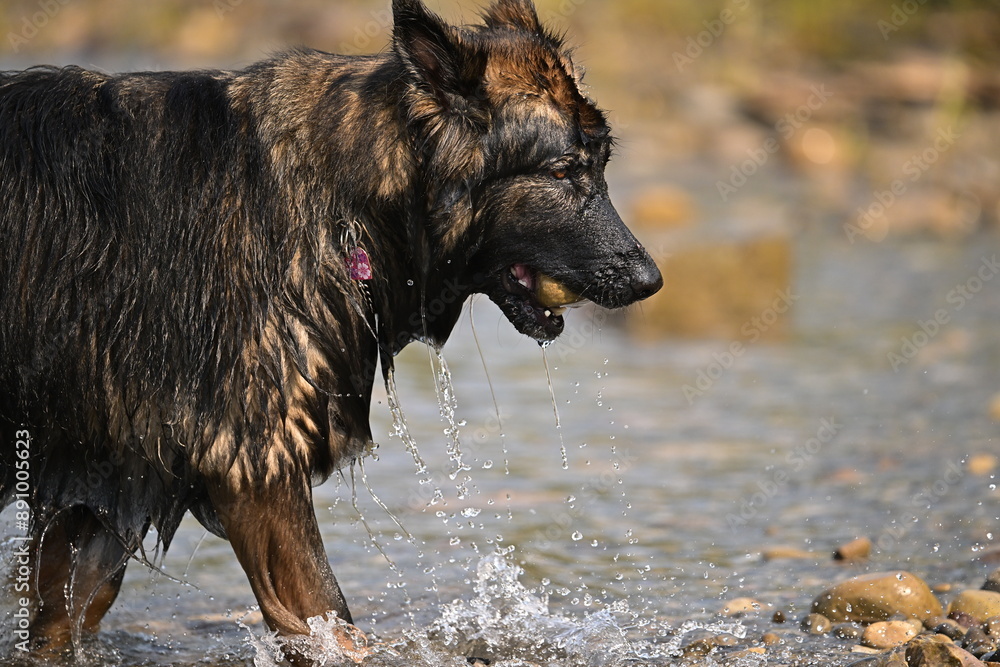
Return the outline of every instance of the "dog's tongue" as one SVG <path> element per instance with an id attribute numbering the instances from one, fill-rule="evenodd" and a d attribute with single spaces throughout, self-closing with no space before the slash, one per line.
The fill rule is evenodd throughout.
<path id="1" fill-rule="evenodd" d="M 536 279 L 536 286 L 535 297 L 540 304 L 548 308 L 563 308 L 582 302 L 584 299 L 554 279 L 542 273 L 538 273 Z"/>

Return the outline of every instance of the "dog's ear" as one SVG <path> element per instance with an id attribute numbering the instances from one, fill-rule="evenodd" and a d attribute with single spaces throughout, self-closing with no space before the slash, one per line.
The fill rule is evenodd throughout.
<path id="1" fill-rule="evenodd" d="M 522 29 L 542 34 L 543 29 L 532 0 L 496 0 L 490 8 L 485 12 L 484 17 L 487 27 L 497 28 Z"/>
<path id="2" fill-rule="evenodd" d="M 476 96 L 480 93 L 486 66 L 486 55 L 482 51 L 464 43 L 459 34 L 426 8 L 421 0 L 393 0 L 394 30 L 393 37 L 395 51 L 404 62 L 446 108 L 452 105 L 447 103 L 451 95 L 468 99 Z"/>

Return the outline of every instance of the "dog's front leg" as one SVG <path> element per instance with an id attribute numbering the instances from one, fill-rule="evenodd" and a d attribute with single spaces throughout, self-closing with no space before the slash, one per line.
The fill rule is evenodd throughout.
<path id="1" fill-rule="evenodd" d="M 310 630 L 305 620 L 333 611 L 345 622 L 354 623 L 325 553 L 312 503 L 312 493 L 308 476 L 284 476 L 270 484 L 236 486 L 228 479 L 210 484 L 210 497 L 238 559 L 247 575 L 267 625 L 282 635 L 309 635 Z M 346 651 L 360 651 L 346 632 L 340 639 Z"/>

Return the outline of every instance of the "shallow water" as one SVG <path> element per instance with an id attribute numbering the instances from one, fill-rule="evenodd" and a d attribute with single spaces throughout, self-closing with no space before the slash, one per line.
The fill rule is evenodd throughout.
<path id="1" fill-rule="evenodd" d="M 337 479 L 316 489 L 316 506 L 330 558 L 360 627 L 384 643 L 365 665 L 465 665 L 467 655 L 491 658 L 494 665 L 846 665 L 853 661 L 849 642 L 805 637 L 796 629 L 812 598 L 829 583 L 867 570 L 908 569 L 936 583 L 976 586 L 996 564 L 1000 496 L 993 477 L 975 477 L 965 469 L 969 455 L 996 451 L 1000 428 L 988 415 L 989 400 L 1000 391 L 1000 280 L 989 281 L 960 307 L 947 297 L 1000 250 L 998 237 L 986 234 L 966 242 L 848 243 L 805 235 L 799 239 L 794 338 L 780 345 L 752 344 L 731 363 L 723 356 L 731 341 L 635 344 L 597 312 L 571 312 L 563 340 L 546 350 L 561 427 L 557 429 L 540 349 L 514 333 L 486 301 L 475 303 L 474 318 L 482 358 L 467 317 L 445 350 L 451 382 L 423 346 L 411 346 L 397 362 L 397 395 L 407 421 L 405 434 L 395 427 L 386 394 L 381 391 L 371 410 L 380 458 Z M 188 517 L 157 574 L 131 564 L 121 596 L 89 650 L 91 664 L 130 666 L 273 664 L 272 643 L 252 609 L 253 596 L 227 544 L 213 537 Z M 702 636 L 731 632 L 749 647 L 766 631 L 781 633 L 787 644 L 762 656 L 735 657 L 727 649 L 706 657 L 676 658 L 680 646 Z M 774 626 L 768 617 L 731 622 L 715 615 L 726 600 L 749 595 L 784 610 L 791 622 Z M 941 308 L 951 320 L 895 372 L 887 357 Z M 878 545 L 869 564 L 836 565 L 828 555 L 840 544 L 864 534 Z M 812 550 L 815 559 L 764 562 L 760 550 L 781 544 Z M 420 472 L 403 439 L 412 435 L 427 470 Z M 703 370 L 710 382 L 702 395 L 684 394 Z"/>

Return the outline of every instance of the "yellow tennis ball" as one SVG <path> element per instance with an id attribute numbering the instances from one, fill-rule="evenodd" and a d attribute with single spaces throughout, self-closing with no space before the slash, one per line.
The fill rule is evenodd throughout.
<path id="1" fill-rule="evenodd" d="M 557 308 L 577 303 L 581 301 L 581 297 L 554 279 L 544 274 L 539 273 L 537 276 L 536 297 L 539 303 L 548 308 Z"/>

